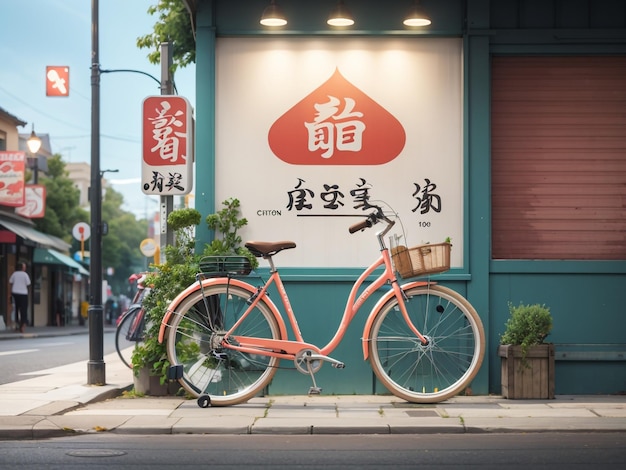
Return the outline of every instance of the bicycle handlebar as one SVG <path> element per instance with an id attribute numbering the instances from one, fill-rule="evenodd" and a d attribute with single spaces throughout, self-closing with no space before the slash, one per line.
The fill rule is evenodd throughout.
<path id="1" fill-rule="evenodd" d="M 354 233 L 358 231 L 364 230 L 366 228 L 370 228 L 373 224 L 374 223 L 370 220 L 370 216 L 367 217 L 367 218 L 362 221 L 355 224 L 349 227 L 349 233 L 353 234 Z"/>
<path id="2" fill-rule="evenodd" d="M 349 227 L 349 233 L 353 234 L 354 233 L 371 227 L 375 224 L 380 220 L 387 220 L 380 208 L 378 211 L 370 213 L 364 220 L 353 225 Z"/>

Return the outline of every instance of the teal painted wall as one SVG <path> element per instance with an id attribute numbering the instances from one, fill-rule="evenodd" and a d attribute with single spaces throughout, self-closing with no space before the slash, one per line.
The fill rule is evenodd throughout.
<path id="1" fill-rule="evenodd" d="M 343 310 L 351 283 L 344 280 L 312 281 L 286 281 L 285 286 L 290 295 L 293 309 L 297 313 L 299 325 L 305 341 L 321 346 L 325 345 L 331 340 L 341 321 Z M 325 363 L 316 375 L 317 385 L 323 388 L 323 393 L 346 394 L 372 394 L 372 373 L 368 363 L 363 360 L 360 337 L 361 339 L 367 313 L 375 303 L 370 299 L 365 304 L 350 326 L 342 342 L 330 356 L 341 361 L 347 366 L 343 369 L 336 369 Z M 270 394 L 306 394 L 312 384 L 310 377 L 295 370 L 294 364 L 287 361 L 281 361 L 281 368 L 270 387 Z M 272 300 L 278 305 L 278 295 L 273 295 Z M 276 260 L 280 262 L 280 255 Z"/>
<path id="2" fill-rule="evenodd" d="M 488 350 L 492 359 L 490 370 L 490 389 L 497 391 L 500 384 L 499 361 L 496 354 L 499 336 L 503 333 L 508 314 L 508 302 L 518 305 L 519 303 L 544 304 L 550 308 L 553 318 L 553 330 L 547 341 L 554 342 L 557 353 L 555 390 L 557 394 L 600 393 L 616 393 L 626 390 L 626 359 L 607 361 L 588 360 L 580 361 L 558 361 L 558 351 L 567 345 L 575 351 L 597 351 L 607 349 L 605 345 L 615 345 L 607 348 L 611 351 L 624 350 L 626 328 L 624 318 L 626 300 L 624 274 L 558 273 L 535 273 L 504 273 L 491 275 L 491 313 L 490 322 L 492 330 Z"/>
<path id="3" fill-rule="evenodd" d="M 284 283 L 292 302 L 292 306 L 298 317 L 299 326 L 305 341 L 315 344 L 321 347 L 330 342 L 339 326 L 352 282 L 348 280 L 326 276 L 327 280 L 311 280 L 310 276 L 304 275 L 296 276 L 285 274 Z M 363 358 L 361 338 L 367 316 L 378 299 L 387 289 L 381 288 L 378 295 L 374 295 L 365 303 L 352 322 L 340 344 L 330 356 L 345 363 L 345 369 L 336 369 L 326 363 L 315 376 L 318 386 L 323 387 L 323 394 L 388 394 L 387 390 L 375 378 L 368 361 Z M 281 367 L 269 388 L 269 394 L 285 395 L 290 394 L 306 394 L 312 384 L 310 377 L 297 371 L 292 362 L 282 361 Z M 442 280 L 442 284 L 453 288 L 465 296 L 464 283 L 446 282 Z M 270 293 L 270 297 L 280 310 L 284 310 L 275 291 Z M 279 263 L 280 255 L 275 258 Z M 294 277 L 301 278 L 295 281 Z"/>
<path id="4" fill-rule="evenodd" d="M 551 340 L 558 344 L 572 344 L 593 360 L 556 361 L 556 394 L 615 393 L 626 391 L 626 360 L 613 354 L 613 360 L 598 360 L 597 350 L 623 351 L 626 346 L 626 259 L 607 262 L 582 262 L 492 261 L 490 253 L 491 221 L 490 160 L 490 58 L 495 54 L 615 54 L 626 55 L 626 2 L 619 0 L 570 1 L 566 0 L 423 0 L 422 5 L 429 11 L 434 25 L 423 30 L 408 31 L 401 26 L 401 18 L 410 4 L 409 0 L 356 0 L 348 2 L 359 28 L 340 32 L 330 31 L 324 24 L 335 0 L 288 0 L 278 2 L 289 19 L 288 29 L 270 33 L 257 23 L 267 0 L 198 0 L 197 24 L 196 179 L 196 207 L 205 215 L 215 210 L 213 188 L 215 175 L 214 128 L 215 69 L 214 56 L 216 38 L 257 35 L 308 36 L 391 35 L 411 37 L 462 37 L 464 41 L 464 71 L 465 249 L 464 271 L 447 273 L 441 277 L 443 282 L 467 297 L 481 316 L 487 333 L 488 347 L 484 364 L 472 387 L 476 394 L 500 393 L 500 363 L 495 351 L 508 314 L 507 302 L 544 303 L 553 311 L 555 325 Z M 354 274 L 302 269 L 298 275 L 286 269 L 286 282 L 306 340 L 325 345 L 338 323 Z M 356 318 L 343 343 L 332 355 L 346 363 L 346 369 L 340 371 L 325 364 L 315 378 L 326 394 L 384 393 L 361 354 L 360 338 L 369 303 Z M 284 362 L 269 389 L 270 394 L 305 394 L 311 384 L 309 378 L 292 369 L 294 365 Z M 202 227 L 198 233 L 198 244 L 208 242 L 212 235 Z"/>

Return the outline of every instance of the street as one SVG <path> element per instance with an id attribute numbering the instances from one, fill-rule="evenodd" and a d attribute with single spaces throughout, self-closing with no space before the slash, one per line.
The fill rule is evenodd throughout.
<path id="1" fill-rule="evenodd" d="M 0 384 L 10 383 L 28 378 L 35 373 L 43 370 L 89 359 L 89 334 L 85 334 L 51 337 L 22 338 L 0 341 Z M 115 334 L 111 331 L 105 331 L 103 338 L 103 356 L 115 351 Z"/>
<path id="2" fill-rule="evenodd" d="M 398 470 L 420 468 L 441 468 L 522 469 L 623 468 L 626 451 L 626 433 L 532 433 L 526 434 L 404 435 L 324 435 L 294 436 L 278 435 L 270 436 L 248 435 L 232 436 L 168 435 L 139 436 L 133 435 L 98 434 L 37 441 L 0 441 L 0 465 L 4 468 L 26 467 L 33 470 L 70 467 L 98 469 L 209 467 L 213 470 L 246 468 L 263 469 L 287 468 L 292 469 L 394 468 Z"/>

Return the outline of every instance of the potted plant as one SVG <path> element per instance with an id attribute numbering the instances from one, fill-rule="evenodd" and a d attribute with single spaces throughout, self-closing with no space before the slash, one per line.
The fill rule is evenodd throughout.
<path id="1" fill-rule="evenodd" d="M 223 202 L 224 208 L 218 212 L 207 216 L 206 221 L 209 228 L 215 231 L 215 239 L 210 243 L 205 245 L 203 252 L 199 255 L 195 253 L 195 241 L 193 229 L 201 222 L 201 215 L 196 209 L 179 209 L 170 213 L 167 220 L 169 229 L 175 232 L 175 244 L 165 248 L 166 263 L 155 267 L 155 272 L 149 275 L 146 281 L 151 287 L 151 291 L 145 298 L 143 302 L 147 317 L 147 328 L 144 342 L 139 344 L 134 350 L 132 358 L 136 392 L 152 395 L 168 393 L 167 389 L 168 373 L 170 367 L 165 343 L 159 343 L 158 335 L 161 324 L 170 303 L 181 291 L 196 281 L 196 276 L 201 270 L 201 264 L 213 258 L 234 255 L 246 258 L 246 266 L 250 269 L 258 266 L 258 262 L 252 253 L 241 245 L 242 240 L 237 231 L 247 224 L 247 220 L 240 217 L 240 201 L 232 198 Z M 191 355 L 197 355 L 199 351 L 187 351 Z M 151 385 L 143 386 L 149 379 Z M 144 379 L 148 375 L 152 378 Z"/>
<path id="2" fill-rule="evenodd" d="M 147 320 L 144 341 L 135 347 L 132 357 L 135 387 L 137 393 L 152 395 L 165 395 L 171 392 L 167 382 L 167 374 L 170 364 L 167 357 L 166 344 L 158 342 L 158 335 L 161 323 L 170 302 L 178 293 L 195 281 L 195 277 L 198 271 L 198 261 L 194 251 L 193 228 L 199 224 L 202 216 L 196 209 L 179 209 L 170 213 L 167 220 L 168 228 L 174 231 L 175 237 L 175 244 L 165 247 L 165 264 L 155 266 L 155 271 L 147 276 L 146 282 L 151 288 L 150 293 L 144 298 L 143 303 Z"/>
<path id="3" fill-rule="evenodd" d="M 554 399 L 554 345 L 550 343 L 544 343 L 552 328 L 553 323 L 550 311 L 545 305 L 535 304 L 514 306 L 509 302 L 509 311 L 510 315 L 505 325 L 506 329 L 500 340 L 498 354 L 501 359 L 501 381 L 503 397 L 511 399 Z"/>
<path id="4" fill-rule="evenodd" d="M 230 256 L 234 255 L 246 258 L 250 269 L 255 269 L 258 265 L 258 260 L 248 249 L 242 246 L 242 238 L 238 233 L 239 229 L 245 226 L 248 222 L 246 218 L 240 217 L 240 201 L 234 197 L 223 201 L 223 209 L 206 217 L 206 222 L 209 228 L 215 232 L 215 236 L 211 243 L 206 245 L 203 253 L 203 257 L 212 256 Z"/>

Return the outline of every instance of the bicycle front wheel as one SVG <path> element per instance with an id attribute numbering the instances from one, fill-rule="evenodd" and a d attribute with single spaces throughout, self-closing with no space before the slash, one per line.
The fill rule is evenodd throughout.
<path id="1" fill-rule="evenodd" d="M 137 343 L 141 341 L 143 331 L 137 332 L 133 332 L 137 327 L 138 314 L 141 312 L 141 307 L 137 306 L 136 307 L 132 307 L 125 313 L 116 329 L 115 341 L 116 349 L 121 360 L 127 367 L 132 368 L 132 354 Z"/>
<path id="2" fill-rule="evenodd" d="M 167 347 L 168 355 L 171 365 L 183 365 L 183 375 L 179 382 L 185 390 L 196 397 L 208 395 L 212 406 L 224 406 L 245 402 L 260 392 L 272 380 L 280 359 L 259 354 L 248 354 L 222 347 L 222 340 L 226 331 L 233 327 L 236 322 L 240 322 L 233 335 L 274 339 L 280 339 L 280 331 L 277 321 L 266 303 L 261 299 L 254 308 L 243 317 L 244 312 L 248 309 L 252 293 L 245 289 L 226 284 L 212 286 L 191 294 L 182 301 L 170 320 Z"/>
<path id="3" fill-rule="evenodd" d="M 410 329 L 405 320 L 395 297 L 385 304 L 376 315 L 368 339 L 371 366 L 382 384 L 393 394 L 410 402 L 429 403 L 442 401 L 460 393 L 469 385 L 481 366 L 485 351 L 485 338 L 482 323 L 475 310 L 467 300 L 453 290 L 437 285 L 428 285 L 404 290 L 406 297 L 405 304 L 412 323 L 429 342 L 424 346 Z"/>

